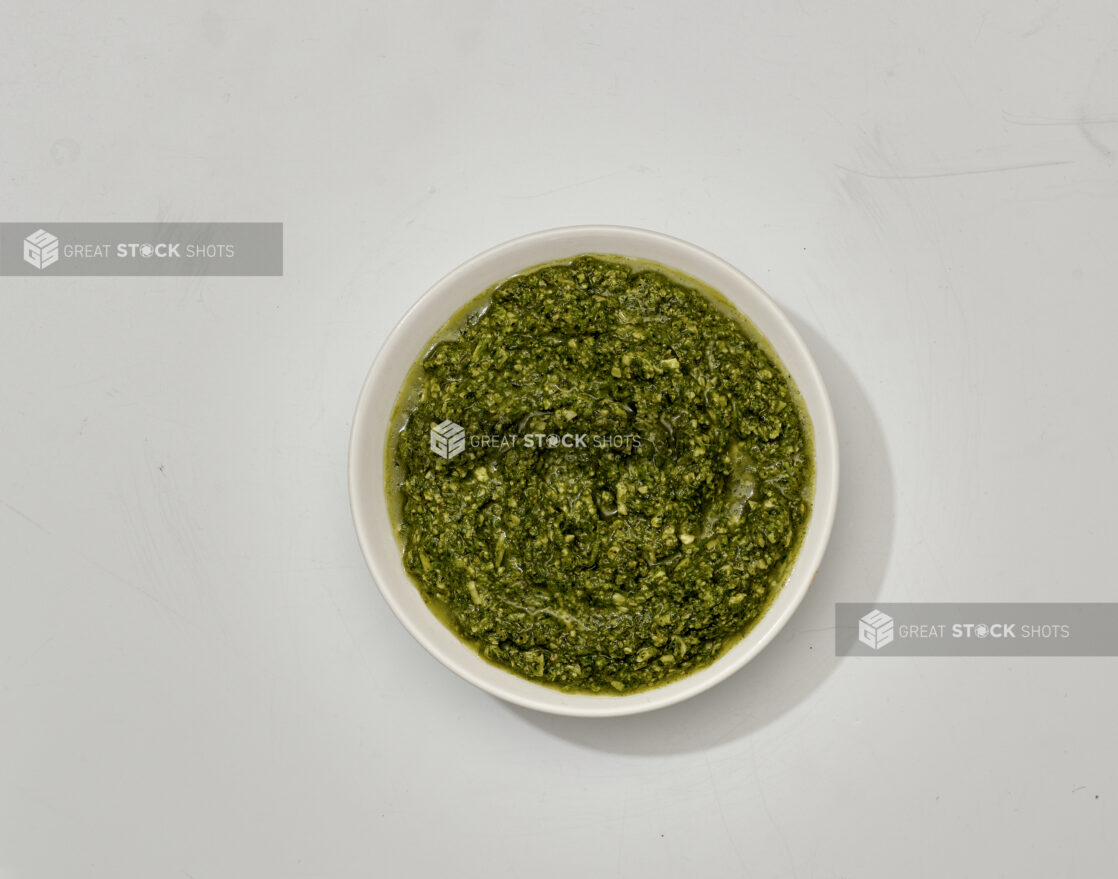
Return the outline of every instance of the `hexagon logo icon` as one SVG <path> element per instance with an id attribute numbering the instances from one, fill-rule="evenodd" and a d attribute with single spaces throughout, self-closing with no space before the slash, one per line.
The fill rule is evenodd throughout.
<path id="1" fill-rule="evenodd" d="M 859 619 L 858 634 L 859 641 L 872 649 L 877 650 L 892 642 L 894 638 L 894 622 L 893 618 L 876 609 Z"/>
<path id="2" fill-rule="evenodd" d="M 38 269 L 45 269 L 59 260 L 59 239 L 42 228 L 24 238 L 23 257 L 26 262 Z"/>
<path id="3" fill-rule="evenodd" d="M 463 451 L 465 447 L 465 431 L 463 427 L 449 420 L 445 420 L 432 428 L 430 434 L 430 448 L 436 454 L 445 459 L 451 459 Z"/>

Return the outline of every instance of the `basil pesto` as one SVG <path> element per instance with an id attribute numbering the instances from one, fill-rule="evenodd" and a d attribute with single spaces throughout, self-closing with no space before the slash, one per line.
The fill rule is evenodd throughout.
<path id="1" fill-rule="evenodd" d="M 812 429 L 791 379 L 756 330 L 711 290 L 653 264 L 594 254 L 528 270 L 483 293 L 435 338 L 401 393 L 388 440 L 387 478 L 404 564 L 427 603 L 455 633 L 488 660 L 534 681 L 582 692 L 625 693 L 671 681 L 708 665 L 750 629 L 782 586 L 810 517 L 813 486 Z"/>

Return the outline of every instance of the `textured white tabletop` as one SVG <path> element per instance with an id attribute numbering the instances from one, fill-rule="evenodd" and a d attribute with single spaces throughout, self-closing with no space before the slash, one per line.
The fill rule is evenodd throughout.
<path id="1" fill-rule="evenodd" d="M 1112 388 L 1118 253 L 1118 18 L 1111 3 L 537 3 L 91 3 L 9 5 L 0 35 L 0 221 L 283 221 L 283 278 L 0 278 L 0 878 L 107 877 L 763 876 L 768 877 L 1112 876 L 1118 847 L 1117 659 L 835 658 L 836 601 L 1105 601 L 1112 598 L 1118 423 Z M 363 375 L 390 327 L 432 282 L 480 249 L 530 231 L 575 223 L 617 223 L 658 229 L 711 249 L 755 278 L 796 322 L 829 383 L 841 438 L 843 481 L 832 545 L 810 594 L 776 642 L 729 682 L 676 707 L 615 722 L 559 719 L 509 707 L 454 677 L 412 641 L 378 594 L 356 547 L 345 490 L 348 428 Z"/>

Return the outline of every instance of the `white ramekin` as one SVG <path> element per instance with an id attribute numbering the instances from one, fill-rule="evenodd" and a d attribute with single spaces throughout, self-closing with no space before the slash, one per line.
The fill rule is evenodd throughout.
<path id="1" fill-rule="evenodd" d="M 527 708 L 573 716 L 617 716 L 647 711 L 676 703 L 711 687 L 737 671 L 766 646 L 790 618 L 807 591 L 820 564 L 831 531 L 838 491 L 838 445 L 832 409 L 820 373 L 798 333 L 769 297 L 748 277 L 721 259 L 690 243 L 652 231 L 616 226 L 576 226 L 538 232 L 501 244 L 476 256 L 443 277 L 414 304 L 388 336 L 370 369 L 357 402 L 349 449 L 349 491 L 355 527 L 363 555 L 383 597 L 407 630 L 437 659 L 460 676 L 493 695 Z M 483 660 L 437 619 L 406 572 L 392 528 L 385 491 L 385 454 L 388 428 L 399 391 L 412 364 L 424 353 L 430 339 L 464 304 L 494 284 L 531 266 L 584 253 L 610 254 L 653 261 L 693 277 L 716 290 L 747 316 L 767 339 L 798 386 L 812 423 L 815 455 L 815 492 L 812 515 L 793 569 L 768 610 L 747 635 L 710 666 L 659 688 L 628 694 L 602 695 L 567 693 L 529 681 Z"/>

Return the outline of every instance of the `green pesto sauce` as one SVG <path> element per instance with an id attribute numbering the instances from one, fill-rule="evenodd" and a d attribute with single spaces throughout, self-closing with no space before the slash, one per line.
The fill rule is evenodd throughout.
<path id="1" fill-rule="evenodd" d="M 780 589 L 796 555 L 811 512 L 813 460 L 810 422 L 792 381 L 758 331 L 712 290 L 657 265 L 609 256 L 585 255 L 527 270 L 480 294 L 438 334 L 402 389 L 390 431 L 385 474 L 404 564 L 427 603 L 447 626 L 486 659 L 533 681 L 579 692 L 626 693 L 671 681 L 707 666 L 747 633 Z M 450 440 L 431 431 L 448 420 Z"/>

